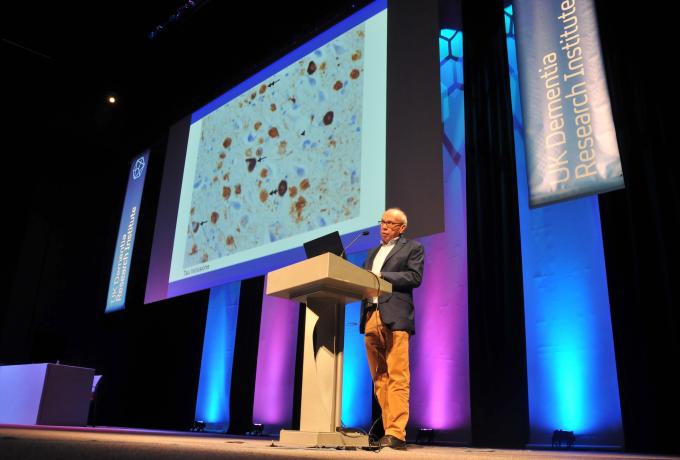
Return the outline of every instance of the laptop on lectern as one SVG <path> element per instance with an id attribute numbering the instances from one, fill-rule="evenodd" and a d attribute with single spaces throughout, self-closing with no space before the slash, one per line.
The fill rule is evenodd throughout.
<path id="1" fill-rule="evenodd" d="M 308 259 L 329 252 L 347 259 L 344 253 L 344 247 L 338 231 L 333 232 L 305 243 L 303 245 L 306 255 Z"/>

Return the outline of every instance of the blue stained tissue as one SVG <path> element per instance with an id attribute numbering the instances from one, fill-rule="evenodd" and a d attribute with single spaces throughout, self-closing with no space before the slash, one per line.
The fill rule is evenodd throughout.
<path id="1" fill-rule="evenodd" d="M 306 173 L 305 172 L 304 168 L 300 167 L 296 167 L 296 172 L 298 176 L 302 176 Z"/>
<path id="2" fill-rule="evenodd" d="M 309 140 L 305 140 L 302 145 L 304 149 L 307 149 L 311 147 L 312 142 Z"/>
<path id="3" fill-rule="evenodd" d="M 325 100 L 325 96 L 322 90 L 318 94 L 318 98 L 319 102 L 324 102 Z"/>
<path id="4" fill-rule="evenodd" d="M 350 124 L 355 124 L 356 122 L 356 115 L 352 115 Z"/>
<path id="5" fill-rule="evenodd" d="M 315 86 L 316 84 L 316 79 L 311 77 L 310 78 L 309 76 L 308 81 L 311 86 Z"/>
<path id="6" fill-rule="evenodd" d="M 352 170 L 351 177 L 351 184 L 356 184 L 358 181 L 358 177 L 356 171 L 357 170 Z"/>
<path id="7" fill-rule="evenodd" d="M 241 204 L 239 202 L 235 201 L 231 203 L 232 208 L 237 209 L 237 210 L 241 208 Z"/>
<path id="8" fill-rule="evenodd" d="M 247 139 L 249 143 L 250 142 L 252 142 L 256 139 L 255 138 L 252 134 L 249 134 Z"/>

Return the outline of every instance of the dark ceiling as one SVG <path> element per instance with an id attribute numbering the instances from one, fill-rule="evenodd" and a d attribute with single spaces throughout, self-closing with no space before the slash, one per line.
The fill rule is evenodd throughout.
<path id="1" fill-rule="evenodd" d="M 177 1 L 116 2 L 105 0 L 93 2 L 50 2 L 43 5 L 30 2 L 15 2 L 3 7 L 2 48 L 3 66 L 11 84 L 3 89 L 4 106 L 9 105 L 14 113 L 35 114 L 36 110 L 49 118 L 48 112 L 56 111 L 56 123 L 74 122 L 82 136 L 115 135 L 118 142 L 127 137 L 131 149 L 139 149 L 160 136 L 167 126 L 236 83 L 251 73 L 348 14 L 366 1 L 347 0 L 262 3 L 211 0 Z M 109 91 L 117 94 L 121 103 L 115 107 L 106 106 L 104 100 Z M 120 155 L 129 157 L 136 152 L 120 151 Z M 153 40 L 149 35 L 162 27 Z"/>
<path id="2" fill-rule="evenodd" d="M 3 5 L 0 33 L 0 51 L 3 79 L 1 99 L 5 115 L 2 132 L 3 159 L 7 176 L 2 191 L 4 196 L 13 196 L 8 212 L 15 214 L 22 223 L 29 214 L 39 214 L 51 222 L 64 222 L 62 203 L 76 204 L 79 210 L 107 219 L 118 213 L 105 208 L 119 206 L 128 161 L 139 152 L 163 139 L 170 125 L 211 100 L 248 76 L 370 1 L 364 0 L 303 1 L 263 3 L 216 0 L 194 0 L 194 6 L 189 8 L 187 0 L 161 0 L 134 2 L 99 0 L 86 2 L 14 2 Z M 105 100 L 109 93 L 118 95 L 119 103 L 112 107 Z M 159 27 L 163 27 L 153 39 L 149 35 Z M 24 191 L 16 195 L 18 185 Z"/>

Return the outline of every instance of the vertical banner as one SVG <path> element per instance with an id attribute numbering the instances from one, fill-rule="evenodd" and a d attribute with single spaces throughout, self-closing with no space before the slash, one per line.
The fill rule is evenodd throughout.
<path id="1" fill-rule="evenodd" d="M 525 322 L 530 435 L 529 446 L 547 447 L 561 441 L 588 448 L 620 449 L 624 443 L 616 363 L 598 199 L 595 195 L 536 209 L 530 209 L 525 164 L 527 157 L 522 135 L 523 121 L 517 74 L 516 46 L 513 24 L 512 6 L 505 8 L 508 57 L 513 115 L 521 241 Z"/>
<path id="2" fill-rule="evenodd" d="M 593 0 L 514 0 L 519 79 L 524 119 L 530 206 L 534 207 L 576 197 L 606 192 L 625 187 L 602 59 Z"/>
<path id="3" fill-rule="evenodd" d="M 148 162 L 149 152 L 146 151 L 134 159 L 131 165 L 124 204 L 121 217 L 110 279 L 106 308 L 106 313 L 124 309 L 128 277 L 136 229 Z"/>

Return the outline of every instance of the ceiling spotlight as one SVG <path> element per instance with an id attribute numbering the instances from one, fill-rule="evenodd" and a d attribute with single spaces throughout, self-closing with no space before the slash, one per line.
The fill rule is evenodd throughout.
<path id="1" fill-rule="evenodd" d="M 117 103 L 117 97 L 114 95 L 108 95 L 106 99 L 107 102 L 112 105 Z"/>

